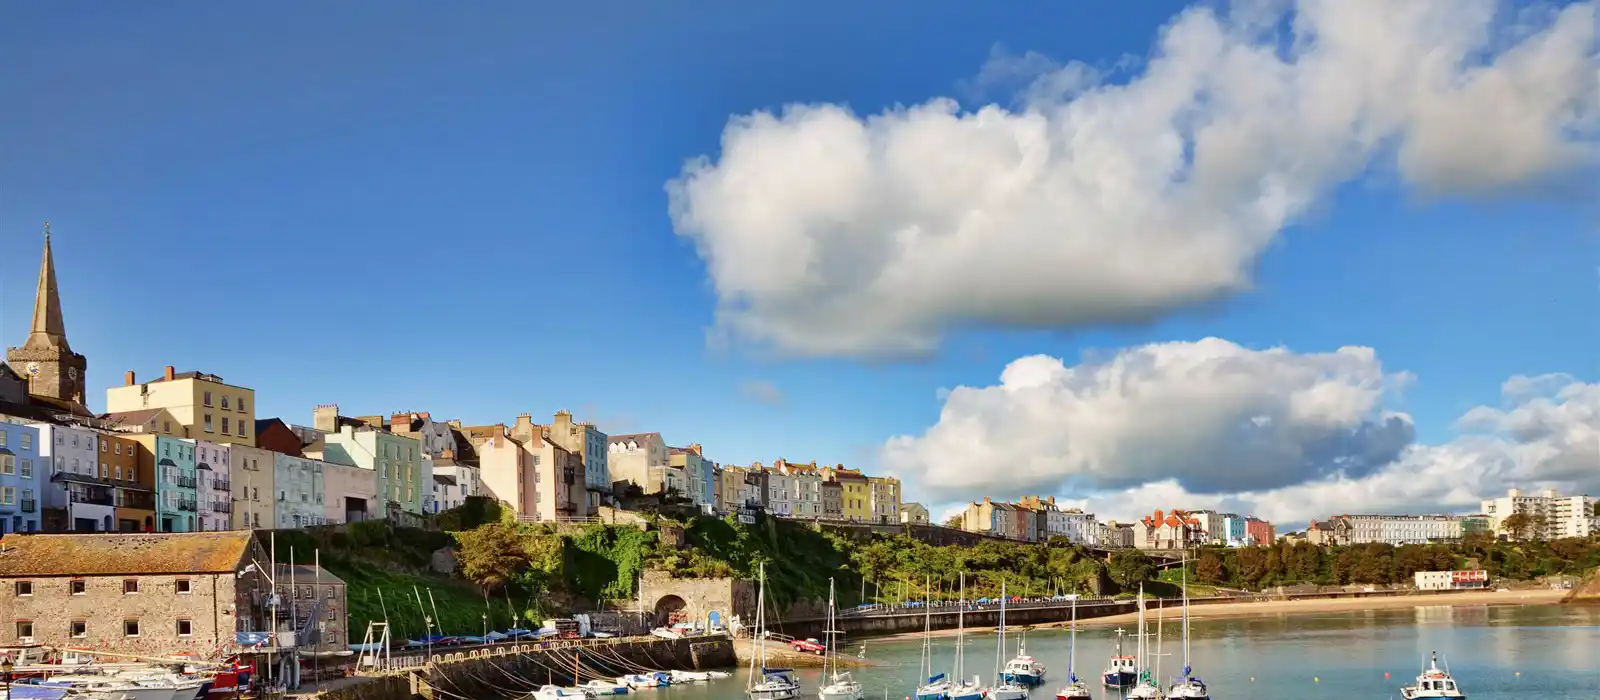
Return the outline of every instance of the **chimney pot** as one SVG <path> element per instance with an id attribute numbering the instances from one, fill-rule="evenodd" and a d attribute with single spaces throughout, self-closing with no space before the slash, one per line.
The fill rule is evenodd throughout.
<path id="1" fill-rule="evenodd" d="M 175 375 L 175 367 L 171 365 L 167 365 L 164 369 L 164 379 L 170 381 L 174 379 Z"/>
<path id="2" fill-rule="evenodd" d="M 125 385 L 132 386 L 136 384 L 136 373 L 132 370 L 128 370 L 125 375 Z"/>

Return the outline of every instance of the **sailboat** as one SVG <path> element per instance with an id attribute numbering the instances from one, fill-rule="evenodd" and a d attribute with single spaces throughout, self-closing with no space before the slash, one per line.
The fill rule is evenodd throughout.
<path id="1" fill-rule="evenodd" d="M 1106 669 L 1103 673 L 1103 683 L 1105 687 L 1119 689 L 1131 687 L 1136 683 L 1138 675 L 1136 657 L 1124 654 L 1123 640 L 1126 634 L 1125 630 L 1118 628 L 1115 632 L 1116 636 L 1113 654 Z"/>
<path id="2" fill-rule="evenodd" d="M 1078 596 L 1074 593 L 1071 597 L 1071 624 L 1069 640 L 1068 676 L 1070 682 L 1058 691 L 1056 696 L 1057 700 L 1086 700 L 1092 697 L 1087 685 L 1076 676 L 1075 669 L 1076 608 Z"/>
<path id="3" fill-rule="evenodd" d="M 1208 686 L 1199 678 L 1193 677 L 1189 654 L 1190 639 L 1189 624 L 1189 601 L 1187 593 L 1187 565 L 1185 561 L 1182 577 L 1183 611 L 1182 636 L 1183 676 L 1175 682 L 1169 689 L 1168 697 L 1173 699 L 1196 700 L 1209 700 Z"/>
<path id="4" fill-rule="evenodd" d="M 826 684 L 818 692 L 820 700 L 863 700 L 862 685 L 853 679 L 850 672 L 839 670 L 837 656 L 837 639 L 841 632 L 835 628 L 836 603 L 834 585 L 834 580 L 830 577 L 830 585 L 828 627 L 825 631 L 826 639 L 822 676 Z M 832 673 L 830 677 L 830 660 Z"/>
<path id="5" fill-rule="evenodd" d="M 1160 686 L 1155 681 L 1155 676 L 1159 676 L 1159 665 L 1153 677 L 1149 667 L 1148 657 L 1153 655 L 1149 653 L 1149 644 L 1145 641 L 1149 636 L 1146 631 L 1145 602 L 1143 586 L 1141 583 L 1138 601 L 1138 644 L 1137 661 L 1139 672 L 1138 681 L 1126 695 L 1127 700 L 1164 700 L 1164 694 Z M 1158 616 L 1158 631 L 1156 636 L 1159 645 L 1160 637 L 1160 620 Z M 1159 664 L 1160 648 L 1153 654 Z"/>
<path id="6" fill-rule="evenodd" d="M 1010 679 L 1005 678 L 1001 671 L 1001 662 L 1005 649 L 1005 613 L 1007 597 L 1005 584 L 1002 580 L 1000 602 L 999 621 L 995 667 L 996 676 L 1000 683 L 990 690 L 988 694 L 989 700 L 1022 700 L 1027 697 L 1030 688 Z"/>
<path id="7" fill-rule="evenodd" d="M 916 700 L 947 700 L 950 684 L 944 673 L 932 674 L 931 621 L 931 577 L 925 580 L 925 597 L 924 601 L 925 623 L 923 638 L 921 671 L 919 677 L 919 686 L 915 693 Z"/>
<path id="8" fill-rule="evenodd" d="M 751 672 L 746 694 L 752 700 L 792 700 L 798 697 L 800 692 L 799 682 L 793 670 L 788 668 L 770 668 L 766 666 L 765 591 L 764 561 L 759 568 L 757 609 L 753 643 L 754 651 L 751 662 Z"/>
<path id="9" fill-rule="evenodd" d="M 1465 700 L 1466 696 L 1448 670 L 1448 666 L 1444 669 L 1439 669 L 1437 652 L 1433 651 L 1431 657 L 1431 667 L 1423 671 L 1417 678 L 1415 685 L 1402 687 L 1401 694 L 1405 700 L 1427 700 L 1442 699 Z"/>
<path id="10" fill-rule="evenodd" d="M 985 691 L 979 685 L 976 676 L 970 682 L 964 678 L 964 620 L 965 602 L 964 572 L 961 572 L 959 580 L 958 621 L 958 631 L 956 643 L 954 666 L 951 678 L 947 680 L 948 688 L 945 697 L 949 700 L 978 700 L 985 695 Z"/>

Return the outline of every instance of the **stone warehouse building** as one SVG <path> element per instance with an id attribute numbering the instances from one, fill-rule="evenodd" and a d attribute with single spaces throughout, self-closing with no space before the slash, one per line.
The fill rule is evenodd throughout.
<path id="1" fill-rule="evenodd" d="M 235 648 L 237 632 L 264 629 L 268 583 L 265 551 L 248 531 L 220 532 L 125 534 L 43 534 L 0 537 L 0 645 L 30 644 L 121 653 L 159 655 L 190 652 L 209 657 Z"/>

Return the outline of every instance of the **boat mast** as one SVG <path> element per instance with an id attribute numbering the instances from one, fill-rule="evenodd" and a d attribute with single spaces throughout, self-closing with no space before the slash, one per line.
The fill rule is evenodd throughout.
<path id="1" fill-rule="evenodd" d="M 757 667 L 765 665 L 765 652 L 763 623 L 764 619 L 764 561 L 758 565 L 758 596 L 752 644 L 751 669 L 749 683 L 749 688 L 753 690 L 757 683 Z"/>
<path id="2" fill-rule="evenodd" d="M 1146 644 L 1146 627 L 1145 604 L 1143 593 L 1143 584 L 1141 583 L 1139 588 L 1138 607 L 1138 627 L 1136 649 L 1136 665 L 1140 675 L 1147 671 Z"/>
<path id="3" fill-rule="evenodd" d="M 824 655 L 822 675 L 825 679 L 830 677 L 828 673 L 830 657 L 835 653 L 835 591 L 835 580 L 830 576 L 829 610 L 827 624 Z M 835 667 L 835 681 L 836 679 L 837 671 Z"/>
<path id="4" fill-rule="evenodd" d="M 923 640 L 923 662 L 922 677 L 919 684 L 931 682 L 932 672 L 931 647 L 931 575 L 925 577 L 924 603 L 925 615 L 925 626 Z"/>
<path id="5" fill-rule="evenodd" d="M 958 635 L 955 654 L 954 674 L 956 682 L 961 682 L 964 677 L 964 611 L 965 607 L 964 590 L 964 571 L 958 574 L 959 587 L 958 600 Z"/>
<path id="6" fill-rule="evenodd" d="M 1001 670 L 1003 655 L 1005 648 L 1005 634 L 1006 584 L 1002 581 L 997 645 L 994 681 L 997 686 L 1001 684 Z"/>
<path id="7" fill-rule="evenodd" d="M 1158 607 L 1157 616 L 1158 621 L 1156 638 L 1155 665 L 1154 681 L 1159 686 L 1161 683 L 1161 660 L 1163 655 L 1162 651 L 1164 614 L 1164 603 L 1162 607 Z"/>
<path id="8" fill-rule="evenodd" d="M 1069 661 L 1068 672 L 1070 681 L 1076 682 L 1076 678 L 1074 669 L 1075 661 L 1076 614 L 1076 605 L 1077 597 L 1074 593 L 1071 602 L 1071 625 L 1069 639 Z"/>
<path id="9" fill-rule="evenodd" d="M 1183 638 L 1182 643 L 1183 673 L 1186 679 L 1190 674 L 1191 670 L 1189 652 L 1189 600 L 1187 592 L 1187 562 L 1185 558 L 1182 574 L 1183 617 L 1182 630 Z"/>

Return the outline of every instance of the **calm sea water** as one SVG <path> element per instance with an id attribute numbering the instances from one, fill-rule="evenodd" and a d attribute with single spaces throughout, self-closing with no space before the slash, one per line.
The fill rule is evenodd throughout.
<path id="1" fill-rule="evenodd" d="M 1399 686 L 1412 682 L 1430 650 L 1438 650 L 1471 700 L 1600 700 L 1600 609 L 1551 606 L 1441 607 L 1197 621 L 1192 624 L 1191 661 L 1196 675 L 1205 679 L 1215 700 L 1338 700 L 1399 698 Z M 853 671 L 866 688 L 866 700 L 904 700 L 915 686 L 920 660 L 921 640 L 865 640 L 867 658 L 880 665 Z M 1067 677 L 1068 635 L 1065 630 L 1036 630 L 1027 634 L 1027 651 L 1048 666 L 1047 684 L 1032 693 L 1035 700 L 1049 700 Z M 1105 628 L 1084 628 L 1078 634 L 1077 669 L 1099 699 L 1120 696 L 1099 686 L 1098 677 L 1111 653 L 1113 632 Z M 744 672 L 731 679 L 645 692 L 665 700 L 736 700 L 743 698 Z M 966 675 L 979 674 L 987 684 L 995 674 L 995 634 L 974 634 L 966 639 Z M 1165 631 L 1161 675 L 1168 678 L 1182 668 L 1179 626 L 1169 619 Z M 954 649 L 954 637 L 935 638 L 935 671 L 949 671 Z M 806 696 L 815 696 L 820 673 L 814 669 L 801 671 Z M 862 641 L 845 641 L 843 651 L 855 655 Z"/>

